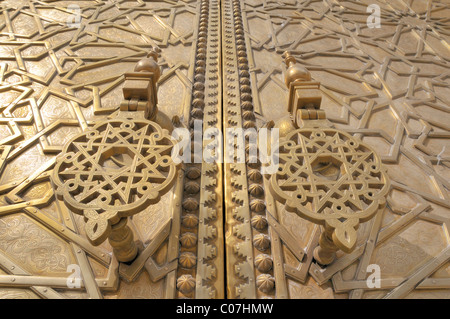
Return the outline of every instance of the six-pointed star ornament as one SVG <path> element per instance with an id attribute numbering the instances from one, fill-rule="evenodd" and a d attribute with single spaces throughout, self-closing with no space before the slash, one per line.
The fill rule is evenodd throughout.
<path id="1" fill-rule="evenodd" d="M 58 157 L 53 171 L 52 180 L 57 189 L 56 193 L 73 212 L 84 215 L 86 222 L 85 228 L 89 240 L 96 245 L 101 243 L 109 236 L 112 226 L 118 223 L 121 219 L 138 213 L 150 205 L 157 203 L 160 199 L 172 186 L 175 180 L 176 166 L 171 157 L 171 151 L 176 142 L 172 139 L 167 130 L 162 129 L 157 123 L 145 120 L 117 118 L 99 123 L 91 129 L 76 136 L 66 145 Z"/>
<path id="2" fill-rule="evenodd" d="M 357 236 L 356 231 L 360 223 L 369 220 L 385 203 L 385 197 L 389 189 L 389 180 L 378 155 L 364 143 L 354 138 L 346 132 L 330 128 L 304 128 L 293 131 L 280 141 L 279 155 L 280 165 L 277 173 L 271 176 L 270 185 L 272 192 L 277 200 L 285 204 L 286 210 L 293 212 L 301 217 L 325 227 L 331 235 L 334 244 L 345 252 L 350 252 L 355 248 Z"/>

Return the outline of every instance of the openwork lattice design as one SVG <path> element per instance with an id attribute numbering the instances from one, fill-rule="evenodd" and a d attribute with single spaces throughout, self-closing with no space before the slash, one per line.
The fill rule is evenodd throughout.
<path id="1" fill-rule="evenodd" d="M 286 209 L 299 215 L 315 223 L 321 224 L 328 228 L 334 229 L 333 240 L 338 247 L 345 251 L 351 251 L 356 243 L 356 230 L 361 222 L 366 221 L 372 217 L 385 202 L 385 197 L 389 188 L 388 178 L 382 167 L 380 158 L 368 146 L 342 131 L 331 129 L 300 129 L 290 133 L 285 139 L 280 142 L 280 166 L 278 172 L 271 177 L 271 188 L 276 199 L 286 204 Z"/>
<path id="2" fill-rule="evenodd" d="M 173 183 L 176 171 L 176 167 L 171 158 L 171 150 L 174 144 L 167 131 L 163 130 L 158 124 L 144 120 L 135 120 L 115 119 L 99 123 L 90 130 L 78 135 L 71 140 L 57 159 L 52 179 L 57 189 L 57 195 L 62 198 L 68 207 L 76 213 L 83 214 L 86 220 L 86 231 L 90 240 L 95 243 L 102 243 L 108 234 L 108 229 L 122 218 L 138 213 L 148 205 L 157 203 L 162 195 L 169 190 Z"/>

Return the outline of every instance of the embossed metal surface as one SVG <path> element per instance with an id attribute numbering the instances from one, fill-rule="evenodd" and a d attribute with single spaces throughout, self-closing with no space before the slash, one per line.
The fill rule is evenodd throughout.
<path id="1" fill-rule="evenodd" d="M 259 1 L 255 0 L 151 1 L 134 0 L 102 1 L 62 1 L 6 0 L 0 6 L 0 298 L 376 298 L 450 298 L 450 214 L 449 75 L 450 51 L 448 29 L 450 6 L 447 1 L 415 0 L 344 1 L 300 0 Z M 130 218 L 128 224 L 136 239 L 143 243 L 134 267 L 117 261 L 108 242 L 94 247 L 86 237 L 83 217 L 73 213 L 62 200 L 56 198 L 50 181 L 56 158 L 68 141 L 93 127 L 94 123 L 114 118 L 119 110 L 125 76 L 154 46 L 160 49 L 158 63 L 162 70 L 158 85 L 158 107 L 180 127 L 194 128 L 194 120 L 203 120 L 203 131 L 209 128 L 259 128 L 287 117 L 289 93 L 284 82 L 285 67 L 282 54 L 287 50 L 311 72 L 312 80 L 321 82 L 322 108 L 335 128 L 368 145 L 377 153 L 391 181 L 386 208 L 359 227 L 354 251 L 349 254 L 338 253 L 335 261 L 326 267 L 319 266 L 312 257 L 322 231 L 319 226 L 290 212 L 271 195 L 269 181 L 261 174 L 260 163 L 210 163 L 198 162 L 183 164 L 170 191 L 157 203 Z M 381 29 L 367 27 L 367 5 L 374 3 L 381 7 Z M 368 265 L 379 265 L 381 272 L 380 288 L 368 288 Z M 77 265 L 84 280 L 77 285 L 71 265 Z M 80 7 L 80 25 L 74 24 L 73 4 Z M 225 151 L 235 149 L 236 145 L 224 145 Z"/>
<path id="2" fill-rule="evenodd" d="M 71 211 L 84 216 L 86 223 L 85 229 L 88 239 L 96 245 L 102 243 L 109 235 L 112 226 L 121 219 L 139 213 L 145 208 L 160 201 L 161 197 L 173 186 L 176 173 L 176 166 L 171 159 L 171 151 L 175 142 L 158 124 L 145 120 L 130 120 L 123 118 L 117 118 L 112 120 L 102 121 L 91 129 L 74 137 L 66 144 L 57 160 L 53 171 L 52 180 L 56 188 L 56 195 L 62 198 L 64 202 Z"/>
<path id="3" fill-rule="evenodd" d="M 257 246 L 264 242 L 257 226 L 246 230 L 244 217 L 238 232 L 228 240 L 227 250 L 241 262 L 240 269 L 229 280 L 230 297 L 238 282 L 245 280 L 247 296 L 253 297 L 256 288 L 258 296 L 284 298 L 377 298 L 381 297 L 408 298 L 450 297 L 448 245 L 449 197 L 448 170 L 448 116 L 449 84 L 445 74 L 448 74 L 449 50 L 445 18 L 449 11 L 448 3 L 432 1 L 375 1 L 381 8 L 381 29 L 369 29 L 366 22 L 370 14 L 366 12 L 369 2 L 293 1 L 275 2 L 241 1 L 238 10 L 231 7 L 229 21 L 238 20 L 234 25 L 236 31 L 242 21 L 246 54 L 237 57 L 247 59 L 252 102 L 258 128 L 272 120 L 277 123 L 289 114 L 287 108 L 289 93 L 284 83 L 285 68 L 282 55 L 287 49 L 303 65 L 311 71 L 312 80 L 321 82 L 322 108 L 337 129 L 343 130 L 367 144 L 380 156 L 391 182 L 386 208 L 371 221 L 362 224 L 359 230 L 355 251 L 349 255 L 341 254 L 329 267 L 323 268 L 314 263 L 312 252 L 317 245 L 320 231 L 315 225 L 287 211 L 283 205 L 276 203 L 267 191 L 263 198 L 269 227 L 265 234 L 270 242 L 264 253 L 272 256 L 274 268 L 268 273 L 275 276 L 274 291 L 267 295 L 267 289 L 260 291 L 257 284 L 250 287 L 259 270 L 252 270 L 253 259 L 260 253 L 256 248 L 241 250 L 240 245 L 245 247 L 246 239 L 257 237 Z M 369 265 L 379 265 L 381 272 L 381 288 L 369 288 L 366 281 L 371 272 L 367 270 Z M 229 200 L 228 224 L 239 223 L 239 215 L 232 216 L 236 203 L 246 202 L 246 196 L 238 201 Z M 288 231 L 306 254 L 298 257 L 294 251 L 299 249 L 286 239 L 280 245 L 280 236 Z M 224 102 L 238 94 L 224 83 Z M 224 60 L 224 81 L 227 81 L 227 65 Z M 262 287 L 271 287 L 270 281 L 264 280 Z"/>
<path id="4" fill-rule="evenodd" d="M 389 185 L 387 176 L 381 167 L 381 162 L 379 158 L 370 148 L 354 139 L 344 132 L 329 128 L 314 129 L 300 129 L 288 134 L 280 144 L 280 166 L 277 173 L 271 175 L 271 187 L 275 197 L 285 205 L 286 210 L 293 212 L 306 219 L 334 229 L 333 237 L 337 246 L 347 252 L 351 252 L 356 244 L 356 231 L 360 223 L 369 220 L 384 204 Z"/>
<path id="5" fill-rule="evenodd" d="M 131 218 L 128 223 L 136 240 L 142 242 L 138 258 L 129 267 L 116 261 L 108 241 L 95 248 L 89 241 L 85 232 L 83 217 L 73 213 L 61 200 L 55 199 L 49 177 L 54 167 L 55 157 L 72 138 L 90 129 L 96 123 L 116 117 L 121 101 L 126 72 L 132 72 L 137 62 L 146 56 L 151 48 L 160 48 L 158 63 L 162 70 L 158 85 L 158 108 L 170 117 L 177 116 L 187 123 L 191 112 L 191 101 L 196 98 L 191 95 L 199 52 L 216 43 L 216 60 L 220 51 L 220 39 L 208 36 L 210 42 L 200 42 L 201 5 L 195 1 L 176 3 L 169 1 L 59 1 L 48 3 L 37 1 L 4 1 L 0 4 L 1 68 L 1 182 L 1 281 L 0 296 L 8 298 L 171 298 L 178 297 L 176 281 L 184 272 L 179 264 L 180 231 L 182 219 L 184 168 L 176 175 L 175 185 L 159 201 Z M 223 276 L 220 271 L 220 263 L 212 273 L 213 259 L 202 260 L 198 265 L 201 273 L 211 273 L 213 277 L 209 283 L 215 281 L 217 286 L 217 297 L 223 296 Z M 209 66 L 213 57 L 208 51 L 208 77 L 215 76 L 220 83 L 219 69 Z M 196 243 L 189 249 L 197 257 L 197 248 L 208 255 L 214 247 L 204 248 Z M 201 237 L 209 246 L 221 237 L 205 239 L 213 233 L 207 232 Z M 78 266 L 83 280 L 77 288 L 76 271 L 72 266 Z M 208 219 L 208 227 L 221 219 L 220 207 L 214 219 Z M 216 113 L 221 114 L 220 104 L 208 101 L 208 108 L 217 108 Z M 212 90 L 217 90 L 216 102 L 220 97 L 220 85 L 216 85 L 207 92 L 209 98 Z M 79 7 L 81 16 L 78 25 L 73 5 Z M 186 223 L 196 235 L 199 227 L 191 223 Z M 216 253 L 219 259 L 223 244 L 216 244 Z M 220 22 L 216 16 L 214 22 L 219 30 Z"/>

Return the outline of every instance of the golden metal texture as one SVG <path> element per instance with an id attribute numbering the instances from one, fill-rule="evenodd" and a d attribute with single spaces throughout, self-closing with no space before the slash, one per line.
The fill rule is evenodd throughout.
<path id="1" fill-rule="evenodd" d="M 354 139 L 345 132 L 329 128 L 320 129 L 302 129 L 294 131 L 280 142 L 280 166 L 277 173 L 271 176 L 271 188 L 277 200 L 285 204 L 286 210 L 296 213 L 300 216 L 316 223 L 322 224 L 329 232 L 329 237 L 324 237 L 320 240 L 332 239 L 329 244 L 333 243 L 340 249 L 348 253 L 355 248 L 359 223 L 367 221 L 385 205 L 385 199 L 389 186 L 388 177 L 382 167 L 380 159 L 370 148 Z M 328 260 L 325 264 L 329 264 L 333 260 Z"/>
<path id="2" fill-rule="evenodd" d="M 60 1 L 49 3 L 37 1 L 3 1 L 1 5 L 1 92 L 2 96 L 1 167 L 1 250 L 4 254 L 1 276 L 35 276 L 24 284 L 19 278 L 0 288 L 2 297 L 43 298 L 178 298 L 175 281 L 184 272 L 178 265 L 179 239 L 182 228 L 183 178 L 185 168 L 175 175 L 175 184 L 159 202 L 130 217 L 127 224 L 138 244 L 139 255 L 131 265 L 118 264 L 108 241 L 95 248 L 87 239 L 83 217 L 72 213 L 64 202 L 54 197 L 49 178 L 55 164 L 55 157 L 73 137 L 83 135 L 97 124 L 116 120 L 119 112 L 134 112 L 148 106 L 139 101 L 139 94 L 132 90 L 126 104 L 121 105 L 123 91 L 128 94 L 127 88 L 137 88 L 134 84 L 128 85 L 136 74 L 150 66 L 145 63 L 134 71 L 135 64 L 147 56 L 150 49 L 159 49 L 158 65 L 162 70 L 158 83 L 158 113 L 149 112 L 149 119 L 170 131 L 171 118 L 175 116 L 187 123 L 191 109 L 192 93 L 198 50 L 206 50 L 206 42 L 198 43 L 201 6 L 195 1 L 186 1 L 176 4 L 170 1 L 120 1 L 113 3 L 105 1 Z M 220 263 L 210 258 L 198 263 L 199 271 L 216 275 L 207 284 L 215 283 L 218 297 L 223 297 L 223 274 Z M 208 52 L 208 77 L 215 76 L 220 83 L 219 69 L 209 66 L 220 54 L 220 39 L 209 36 L 207 46 L 216 45 L 215 57 Z M 220 231 L 215 238 L 205 239 L 205 245 L 193 245 L 192 253 L 212 251 L 204 248 L 217 242 L 215 250 L 220 261 L 222 248 Z M 76 283 L 75 273 L 71 266 L 79 266 L 79 274 L 83 279 L 79 286 L 68 287 L 68 279 Z M 113 166 L 122 164 L 127 156 L 123 154 L 106 161 Z M 207 224 L 211 227 L 222 218 L 219 206 L 215 218 L 209 218 Z M 220 103 L 207 99 L 208 108 L 213 108 L 221 115 Z M 78 5 L 81 15 L 77 26 L 73 5 Z M 220 28 L 220 20 L 210 14 L 211 25 Z M 215 101 L 220 99 L 220 85 L 207 90 L 217 90 Z M 145 119 L 132 116 L 131 123 L 143 123 Z M 197 226 L 190 225 L 193 233 L 197 233 Z M 112 126 L 113 130 L 120 130 L 120 126 Z M 218 265 L 211 273 L 214 261 Z M 213 185 L 207 187 L 215 193 Z M 219 178 L 216 188 L 222 184 Z M 223 228 L 219 222 L 217 229 Z"/>
<path id="3" fill-rule="evenodd" d="M 145 59 L 140 60 L 136 65 L 134 73 L 126 73 L 123 91 L 125 103 L 121 102 L 120 111 L 115 119 L 101 121 L 91 129 L 72 138 L 64 147 L 56 161 L 52 176 L 52 180 L 56 193 L 73 212 L 84 216 L 86 236 L 94 245 L 98 245 L 108 239 L 117 260 L 126 263 L 130 263 L 139 255 L 132 231 L 127 225 L 127 217 L 134 215 L 159 202 L 162 195 L 166 194 L 175 182 L 176 166 L 172 159 L 172 150 L 176 143 L 167 130 L 160 127 L 158 123 L 146 120 L 148 118 L 161 122 L 163 118 L 157 107 L 156 81 L 160 78 L 160 70 L 157 64 L 157 53 L 152 50 Z"/>
<path id="4" fill-rule="evenodd" d="M 450 298 L 450 182 L 449 110 L 450 90 L 450 50 L 448 29 L 449 1 L 414 0 L 372 1 L 381 8 L 380 28 L 369 28 L 367 6 L 373 2 L 317 0 L 181 0 L 94 0 L 72 1 L 8 0 L 0 2 L 0 298 L 292 298 Z M 66 198 L 80 196 L 67 190 L 62 197 L 55 192 L 51 180 L 69 180 L 60 161 L 78 148 L 73 141 L 88 141 L 90 132 L 127 135 L 135 139 L 109 152 L 103 142 L 94 145 L 104 157 L 88 156 L 85 162 L 108 167 L 102 181 L 124 167 L 132 169 L 133 154 L 146 152 L 151 145 L 137 146 L 139 140 L 150 141 L 152 132 L 168 139 L 174 128 L 187 128 L 192 136 L 192 163 L 181 163 L 177 169 L 153 170 L 167 187 L 158 200 L 129 201 L 134 208 L 114 228 L 108 238 L 131 249 L 134 261 L 128 262 L 109 241 L 93 245 L 94 232 L 87 231 L 82 200 L 70 205 Z M 355 155 L 361 163 L 352 182 L 361 183 L 361 175 L 371 180 L 355 192 L 373 193 L 361 205 L 378 207 L 386 195 L 386 205 L 371 217 L 359 215 L 359 228 L 347 227 L 353 249 L 336 251 L 333 230 L 317 224 L 326 223 L 316 215 L 309 219 L 294 213 L 307 209 L 291 199 L 281 183 L 285 177 L 295 175 L 286 164 L 302 160 L 314 166 L 294 168 L 300 178 L 294 185 L 297 190 L 307 174 L 322 188 L 349 173 Z M 263 163 L 253 159 L 250 146 L 245 149 L 245 162 L 208 163 L 196 156 L 194 149 L 207 149 L 217 141 L 205 136 L 201 141 L 193 138 L 196 119 L 203 123 L 201 131 L 235 129 L 280 129 L 280 137 L 295 148 L 306 142 L 318 153 L 324 143 L 331 142 L 318 161 L 311 154 L 282 152 L 281 167 L 287 174 L 263 175 Z M 326 246 L 335 259 L 326 266 L 317 262 L 321 257 L 313 253 Z M 380 267 L 380 286 L 368 286 L 372 266 Z M 345 191 L 337 188 L 324 210 L 337 206 Z M 134 182 L 115 190 L 113 198 L 126 198 Z M 72 174 L 80 176 L 78 185 L 92 191 L 79 165 Z M 223 146 L 223 154 L 233 154 L 239 147 L 237 140 Z M 106 220 L 87 229 L 103 232 Z M 344 206 L 360 211 L 349 197 Z M 104 213 L 90 210 L 91 219 Z M 337 146 L 352 141 L 356 144 L 346 148 Z M 145 135 L 131 128 L 148 129 Z M 312 213 L 314 200 L 309 200 L 308 208 Z M 316 199 L 326 194 L 318 190 Z"/>
<path id="5" fill-rule="evenodd" d="M 85 230 L 89 240 L 96 245 L 102 243 L 109 235 L 112 226 L 124 218 L 134 215 L 150 205 L 158 202 L 162 196 L 172 187 L 175 180 L 176 168 L 170 155 L 174 143 L 168 133 L 163 131 L 156 123 L 144 120 L 129 120 L 122 118 L 112 120 L 102 121 L 91 129 L 74 137 L 64 148 L 62 154 L 57 159 L 53 173 L 53 182 L 57 188 L 56 194 L 62 198 L 66 204 L 73 212 L 84 215 L 86 222 Z"/>
<path id="6" fill-rule="evenodd" d="M 288 134 L 281 139 L 278 148 L 280 164 L 277 172 L 270 177 L 270 189 L 277 200 L 284 204 L 287 211 L 291 211 L 312 222 L 324 226 L 319 245 L 314 251 L 314 258 L 320 265 L 329 265 L 334 261 L 336 252 L 340 249 L 349 254 L 355 249 L 359 224 L 372 218 L 379 210 L 384 208 L 389 187 L 389 179 L 378 155 L 366 144 L 355 139 L 344 131 L 333 129 L 325 119 L 325 113 L 320 109 L 321 99 L 318 83 L 312 82 L 310 73 L 305 68 L 297 66 L 295 58 L 286 51 L 285 60 L 287 68 L 285 82 L 290 91 L 288 110 L 294 125 L 301 128 Z"/>
<path id="7" fill-rule="evenodd" d="M 448 246 L 449 182 L 448 141 L 449 135 L 448 116 L 449 84 L 447 78 L 450 54 L 445 19 L 450 11 L 447 3 L 436 1 L 376 1 L 381 8 L 381 28 L 368 28 L 367 4 L 356 1 L 336 2 L 286 0 L 277 2 L 248 0 L 237 2 L 223 1 L 223 25 L 227 27 L 228 20 L 235 36 L 224 33 L 224 115 L 243 126 L 235 117 L 235 104 L 240 105 L 241 112 L 252 111 L 258 128 L 275 126 L 280 129 L 280 136 L 286 136 L 301 127 L 311 131 L 328 124 L 348 137 L 368 146 L 387 170 L 386 174 L 391 182 L 387 191 L 386 208 L 378 212 L 373 219 L 361 223 L 357 233 L 355 250 L 348 254 L 338 251 L 334 262 L 324 268 L 316 263 L 313 252 L 319 244 L 320 230 L 314 223 L 287 211 L 287 207 L 272 197 L 269 180 L 264 179 L 264 193 L 258 206 L 266 206 L 260 215 L 269 221 L 261 236 L 260 221 L 247 228 L 245 222 L 255 217 L 236 205 L 247 206 L 249 194 L 239 194 L 241 186 L 245 191 L 245 176 L 257 177 L 252 168 L 231 167 L 225 181 L 227 203 L 227 249 L 229 297 L 286 298 L 380 298 L 385 296 L 407 298 L 450 298 L 449 287 L 444 279 L 450 276 L 445 250 Z M 290 93 L 284 82 L 289 69 L 282 62 L 286 50 L 298 61 L 298 74 L 304 76 L 302 69 L 307 68 L 318 85 L 309 85 L 311 98 L 321 98 L 320 108 L 326 115 L 326 119 L 313 106 L 293 117 L 285 106 L 299 97 L 299 86 Z M 270 293 L 271 281 L 264 275 L 264 292 L 253 282 L 262 274 L 253 260 L 268 260 L 269 255 L 273 261 L 273 269 L 268 272 L 276 281 Z M 295 239 L 305 254 L 301 257 L 291 251 L 296 248 L 272 230 L 276 224 L 282 225 Z M 381 286 L 372 288 L 367 285 L 371 265 L 379 265 L 381 272 Z M 335 175 L 331 166 L 319 164 L 318 168 L 330 179 Z M 245 247 L 249 239 L 260 248 L 263 242 L 266 256 L 259 258 L 260 251 L 256 247 Z M 234 84 L 242 78 L 244 83 L 246 92 L 239 91 Z M 323 119 L 321 123 L 308 123 L 308 118 Z M 400 284 L 399 292 L 387 294 Z M 241 294 L 233 292 L 242 284 Z M 420 281 L 424 279 L 429 281 L 422 287 Z M 434 287 L 427 286 L 431 282 L 436 282 Z M 224 128 L 229 125 L 224 118 Z M 244 36 L 238 39 L 240 30 Z M 232 83 L 237 73 L 239 78 Z"/>

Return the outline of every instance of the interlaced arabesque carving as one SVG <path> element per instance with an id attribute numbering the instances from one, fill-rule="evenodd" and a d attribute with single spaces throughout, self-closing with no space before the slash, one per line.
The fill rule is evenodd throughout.
<path id="1" fill-rule="evenodd" d="M 385 196 L 389 189 L 388 177 L 382 166 L 379 156 L 368 146 L 342 131 L 326 128 L 317 129 L 310 128 L 293 131 L 281 141 L 279 150 L 280 164 L 278 172 L 271 177 L 271 187 L 276 198 L 286 204 L 286 209 L 293 212 L 313 222 L 335 229 L 333 240 L 338 247 L 345 251 L 350 251 L 355 246 L 357 237 L 356 230 L 361 222 L 369 220 L 385 202 Z"/>
<path id="2" fill-rule="evenodd" d="M 200 193 L 217 196 L 217 207 L 225 197 L 238 209 L 229 212 L 242 221 L 229 247 L 239 264 L 232 264 L 226 272 L 227 297 L 280 298 L 450 298 L 450 238 L 449 119 L 450 82 L 449 73 L 449 29 L 450 3 L 446 0 L 325 1 L 321 0 L 234 1 L 240 6 L 234 8 L 221 1 L 222 15 L 205 17 L 199 1 L 86 0 L 72 1 L 5 0 L 0 2 L 1 19 L 0 68 L 0 215 L 1 233 L 0 262 L 2 282 L 0 298 L 197 298 L 210 295 L 198 293 L 207 282 L 217 281 L 215 297 L 221 296 L 220 282 L 224 280 L 220 249 L 221 209 L 209 210 L 197 194 L 198 212 L 182 211 L 181 228 L 170 227 L 170 221 L 187 197 L 172 201 L 169 193 L 162 197 L 161 202 L 128 219 L 127 223 L 155 260 L 161 261 L 165 249 L 156 254 L 158 245 L 147 244 L 154 239 L 169 238 L 167 261 L 176 261 L 166 279 L 152 282 L 168 272 L 149 258 L 144 271 L 133 273 L 133 282 L 128 284 L 108 244 L 94 246 L 85 238 L 83 216 L 74 214 L 56 199 L 49 180 L 56 156 L 73 137 L 118 110 L 125 76 L 152 47 L 162 48 L 158 63 L 162 67 L 158 88 L 158 108 L 171 117 L 177 114 L 187 126 L 191 110 L 207 124 L 215 110 L 220 128 L 224 119 L 244 118 L 233 113 L 242 106 L 252 109 L 252 113 L 241 113 L 251 120 L 236 121 L 236 128 L 255 122 L 258 128 L 267 120 L 276 120 L 288 113 L 283 108 L 289 96 L 283 77 L 282 53 L 287 50 L 321 83 L 322 101 L 321 108 L 335 127 L 343 130 L 373 147 L 387 168 L 391 184 L 386 208 L 371 220 L 360 225 L 354 253 L 338 255 L 334 263 L 324 269 L 313 262 L 312 252 L 319 242 L 320 227 L 292 213 L 286 213 L 282 204 L 273 215 L 266 213 L 266 207 L 275 207 L 267 187 L 247 213 L 249 185 L 259 193 L 267 184 L 257 169 L 245 170 L 238 166 L 228 176 L 224 167 L 223 182 L 233 179 L 232 192 Z M 211 179 L 212 173 L 197 168 L 186 172 L 186 182 L 197 181 L 200 189 L 212 190 L 212 183 L 222 190 L 222 179 Z M 83 280 L 79 289 L 68 288 L 66 266 L 79 264 Z M 203 279 L 187 296 L 177 290 L 176 279 L 190 272 L 189 281 Z M 369 3 L 381 6 L 381 28 L 370 29 L 367 25 Z M 381 288 L 367 288 L 368 267 L 372 263 L 381 267 Z M 273 291 L 268 295 L 255 287 L 258 275 L 271 274 L 276 279 Z M 178 265 L 179 251 L 197 253 L 197 266 L 187 270 Z M 197 247 L 186 248 L 178 242 L 184 232 L 197 233 Z M 74 4 L 81 8 L 81 22 L 77 27 L 74 12 L 68 9 Z M 263 253 L 253 247 L 253 241 L 272 244 Z M 317 171 L 331 177 L 333 169 L 319 164 Z M 212 223 L 218 231 L 215 239 L 207 239 Z M 273 282 L 263 275 L 258 282 L 264 287 Z M 216 54 L 224 66 L 209 64 Z M 123 161 L 124 154 L 107 162 Z M 272 270 L 267 266 L 268 256 L 272 258 Z M 240 72 L 246 78 L 241 85 Z M 199 110 L 204 101 L 203 117 Z M 181 225 L 175 218 L 172 225 Z M 202 76 L 196 72 L 207 69 Z"/>
<path id="3" fill-rule="evenodd" d="M 85 227 L 89 239 L 94 243 L 101 243 L 106 239 L 108 228 L 120 219 L 139 212 L 148 205 L 157 203 L 162 195 L 172 187 L 176 171 L 176 167 L 171 158 L 171 152 L 174 142 L 168 134 L 156 123 L 144 120 L 136 120 L 114 119 L 97 124 L 94 128 L 75 137 L 66 145 L 64 150 L 57 159 L 52 179 L 58 188 L 57 195 L 61 197 L 71 210 L 79 214 L 83 214 L 87 222 Z"/>

